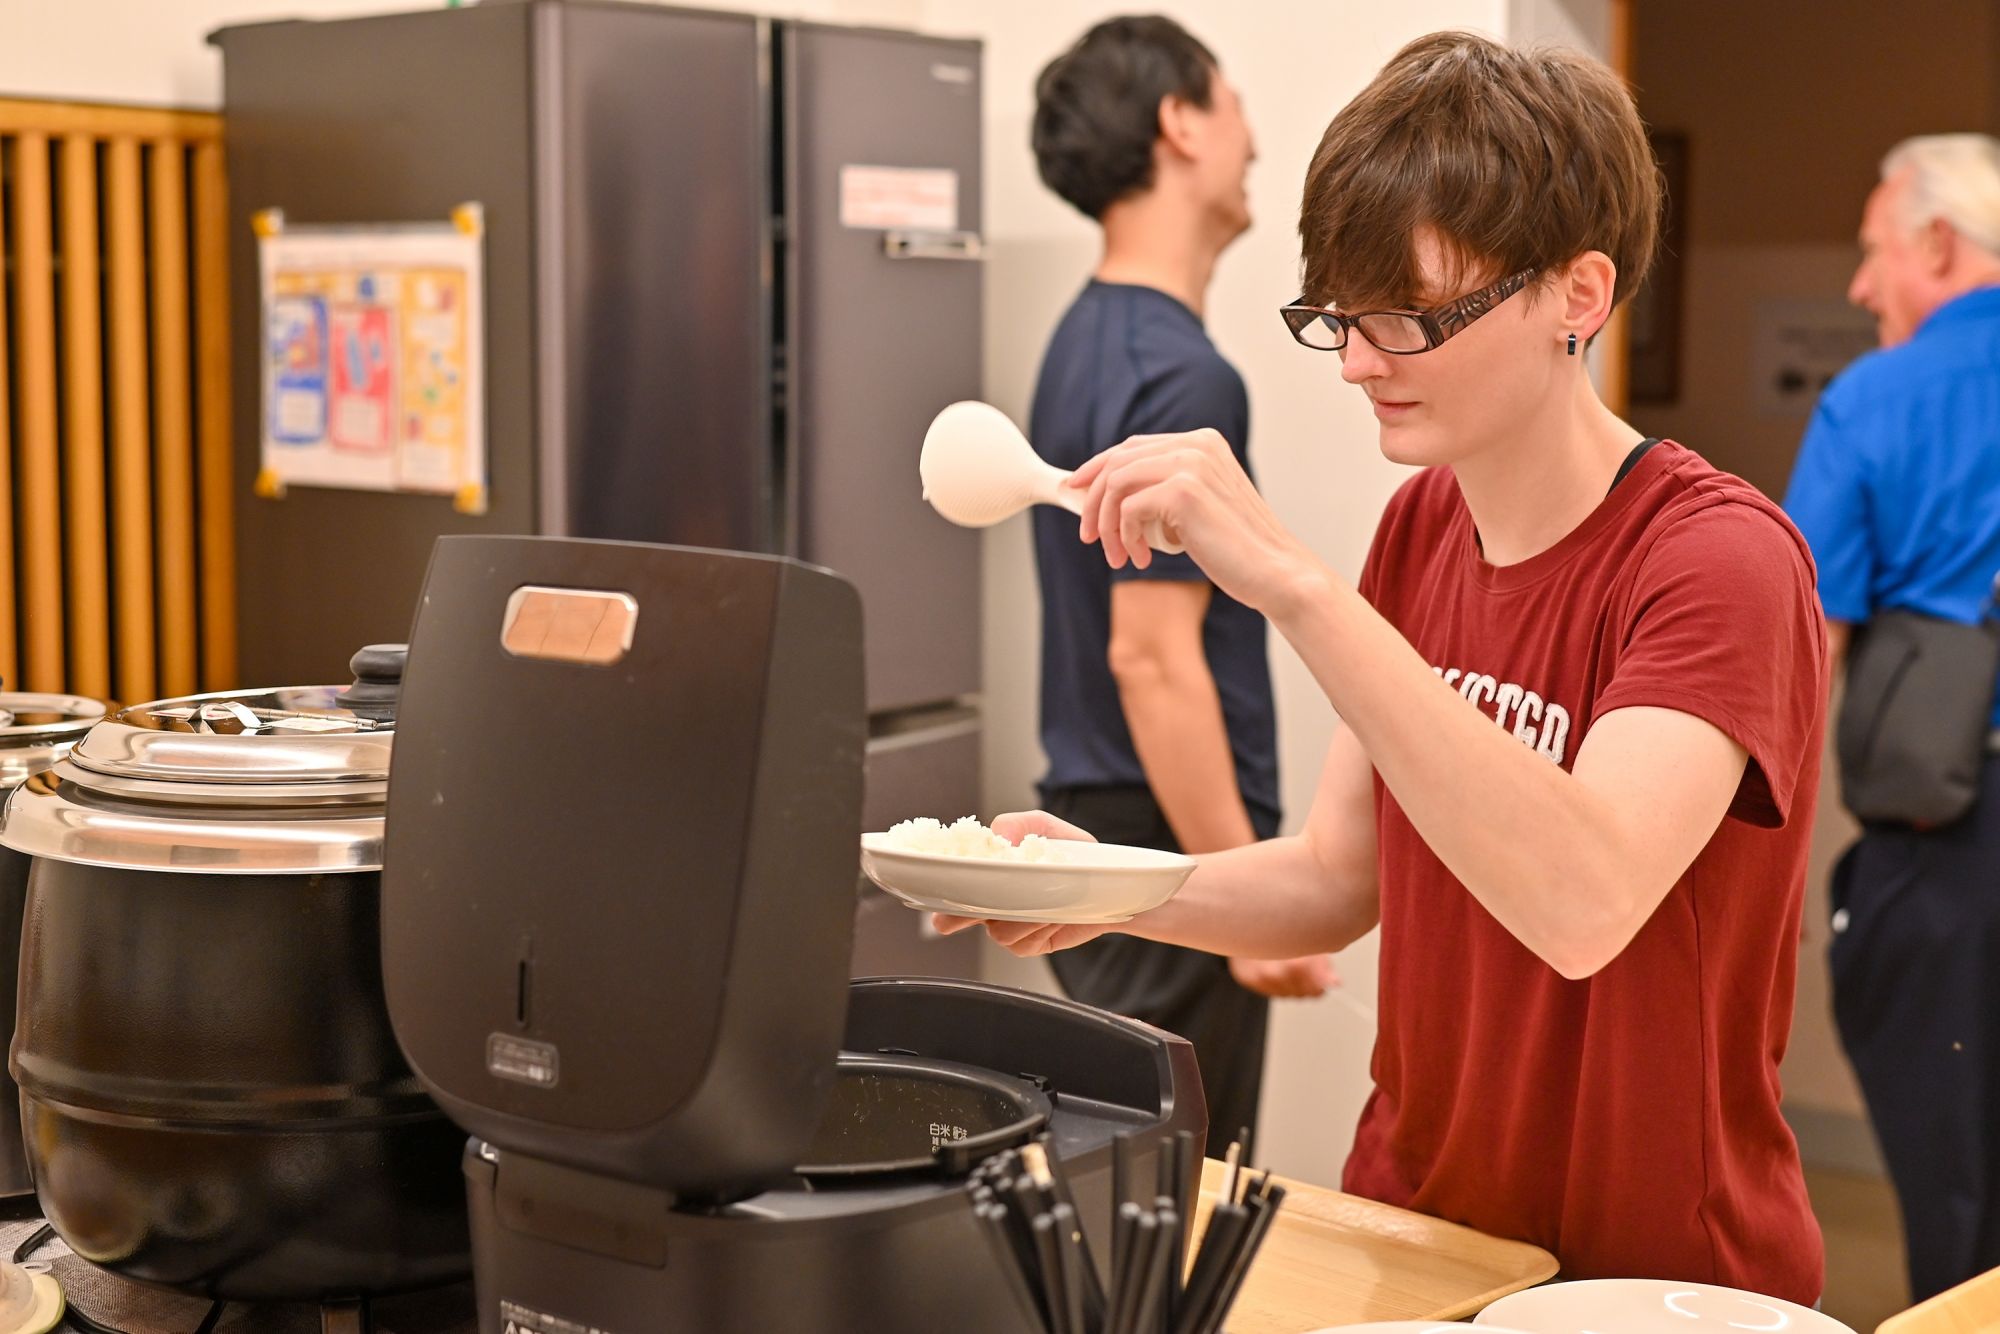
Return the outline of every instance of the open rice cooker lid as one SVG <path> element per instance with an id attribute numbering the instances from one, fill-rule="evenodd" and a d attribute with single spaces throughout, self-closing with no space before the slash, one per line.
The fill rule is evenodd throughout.
<path id="1" fill-rule="evenodd" d="M 63 694 L 28 692 L 0 692 L 0 790 L 11 789 L 61 759 L 106 713 L 109 707 L 100 700 Z"/>
<path id="2" fill-rule="evenodd" d="M 860 594 L 839 576 L 786 558 L 603 541 L 451 535 L 436 542 L 415 622 L 381 893 L 383 987 L 398 1041 L 412 1068 L 455 1122 L 499 1150 L 696 1199 L 733 1198 L 790 1176 L 804 1155 L 833 1082 L 850 970 L 867 730 Z M 546 717 L 561 715 L 560 735 L 495 722 Z"/>
<path id="3" fill-rule="evenodd" d="M 359 685 L 271 688 L 179 697 L 124 708 L 92 727 L 69 754 L 20 786 L 0 819 L 0 844 L 32 856 L 111 867 L 202 873 L 272 874 L 377 870 L 382 862 L 383 809 L 394 733 L 393 710 L 353 697 Z"/>

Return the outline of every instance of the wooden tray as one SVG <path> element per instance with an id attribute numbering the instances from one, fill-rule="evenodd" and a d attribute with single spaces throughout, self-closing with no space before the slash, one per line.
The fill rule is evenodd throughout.
<path id="1" fill-rule="evenodd" d="M 1330 1325 L 1391 1320 L 1450 1320 L 1470 1315 L 1503 1296 L 1555 1276 L 1559 1264 L 1549 1253 L 1526 1243 L 1494 1238 L 1464 1226 L 1279 1176 L 1288 1194 L 1225 1325 L 1230 1334 L 1304 1334 Z M 1196 1228 L 1204 1227 L 1224 1171 L 1222 1162 L 1205 1161 Z"/>

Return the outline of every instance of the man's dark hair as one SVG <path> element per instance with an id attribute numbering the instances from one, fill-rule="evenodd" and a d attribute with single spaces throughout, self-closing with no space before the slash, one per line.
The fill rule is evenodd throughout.
<path id="1" fill-rule="evenodd" d="M 1173 20 L 1158 15 L 1111 18 L 1093 27 L 1072 47 L 1049 63 L 1038 77 L 1031 141 L 1042 180 L 1059 196 L 1095 220 L 1113 203 L 1152 184 L 1160 102 L 1170 95 L 1206 109 L 1217 62 L 1206 47 Z"/>

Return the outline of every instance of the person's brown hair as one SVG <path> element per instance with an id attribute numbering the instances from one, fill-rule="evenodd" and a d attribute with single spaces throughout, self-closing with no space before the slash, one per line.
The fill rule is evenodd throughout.
<path id="1" fill-rule="evenodd" d="M 1623 301 L 1637 288 L 1654 258 L 1662 199 L 1662 178 L 1629 91 L 1612 69 L 1580 53 L 1555 46 L 1519 51 L 1474 34 L 1444 31 L 1412 41 L 1332 120 L 1316 152 L 1306 179 L 1300 222 L 1306 301 L 1354 310 L 1411 305 L 1423 288 L 1413 240 L 1420 227 L 1433 228 L 1444 246 L 1450 291 L 1535 268 L 1544 278 L 1589 250 L 1603 251 L 1617 267 L 1614 301 Z"/>

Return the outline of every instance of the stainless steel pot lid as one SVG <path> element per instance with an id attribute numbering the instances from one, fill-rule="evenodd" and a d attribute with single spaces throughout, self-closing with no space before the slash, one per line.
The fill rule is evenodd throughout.
<path id="1" fill-rule="evenodd" d="M 0 844 L 32 856 L 113 867 L 203 873 L 272 874 L 377 870 L 382 860 L 382 818 L 394 724 L 340 706 L 346 687 L 322 686 L 233 691 L 157 701 L 120 710 L 92 728 L 68 755 L 18 787 L 0 817 Z"/>
<path id="2" fill-rule="evenodd" d="M 28 692 L 0 692 L 0 788 L 12 788 L 60 759 L 105 715 L 109 706 L 99 700 L 63 694 Z"/>
<path id="3" fill-rule="evenodd" d="M 93 728 L 71 754 L 72 764 L 95 775 L 160 783 L 295 785 L 386 783 L 394 722 L 360 716 L 338 703 L 343 687 L 324 686 L 233 691 L 156 701 L 121 710 Z"/>

